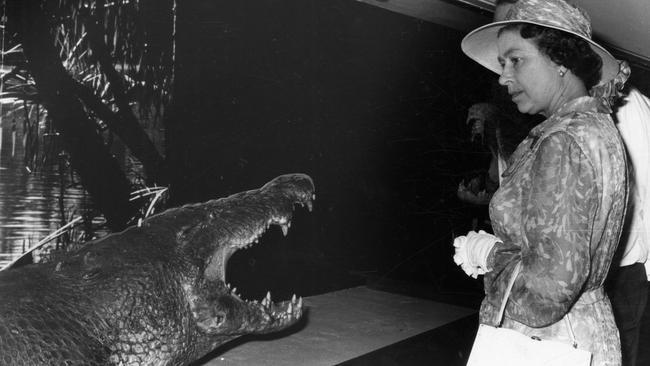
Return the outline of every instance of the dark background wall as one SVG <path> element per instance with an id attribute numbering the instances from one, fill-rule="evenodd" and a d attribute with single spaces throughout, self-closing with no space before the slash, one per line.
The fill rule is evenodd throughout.
<path id="1" fill-rule="evenodd" d="M 308 173 L 314 180 L 318 191 L 314 213 L 298 212 L 290 235 L 282 239 L 278 229 L 268 234 L 262 245 L 235 255 L 229 269 L 233 280 L 256 282 L 251 296 L 260 296 L 266 287 L 282 292 L 295 286 L 310 294 L 348 285 L 351 278 L 395 279 L 432 285 L 443 291 L 476 286 L 452 263 L 452 236 L 466 232 L 477 210 L 458 201 L 454 193 L 464 173 L 484 157 L 467 150 L 466 109 L 473 103 L 488 100 L 495 76 L 472 62 L 460 52 L 461 32 L 348 0 L 267 0 L 254 2 L 190 1 L 178 3 L 177 60 L 180 66 L 176 79 L 175 97 L 184 103 L 177 103 L 167 125 L 167 151 L 175 176 L 171 190 L 177 202 L 198 201 L 260 186 L 276 175 L 292 172 Z"/>

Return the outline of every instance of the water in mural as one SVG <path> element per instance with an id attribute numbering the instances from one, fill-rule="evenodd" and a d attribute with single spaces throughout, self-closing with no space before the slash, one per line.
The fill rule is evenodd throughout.
<path id="1" fill-rule="evenodd" d="M 79 179 L 72 176 L 67 168 L 63 174 L 59 174 L 58 160 L 56 152 L 50 155 L 47 160 L 38 164 L 38 169 L 25 158 L 26 148 L 29 149 L 29 142 L 22 121 L 4 115 L 0 124 L 0 268 L 18 257 L 27 250 L 75 216 L 80 215 L 82 210 L 90 204 L 87 196 L 78 184 L 72 184 Z M 40 149 L 46 149 L 58 138 L 55 134 L 51 134 L 41 131 L 41 140 L 36 142 Z M 36 126 L 41 129 L 46 126 Z"/>

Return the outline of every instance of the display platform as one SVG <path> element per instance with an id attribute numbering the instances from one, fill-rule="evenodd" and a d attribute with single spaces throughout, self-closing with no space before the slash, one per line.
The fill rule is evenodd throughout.
<path id="1" fill-rule="evenodd" d="M 381 349 L 392 353 L 390 346 L 404 344 L 412 349 L 421 347 L 421 340 L 426 342 L 434 337 L 448 339 L 446 335 L 435 330 L 453 327 L 454 323 L 475 324 L 475 320 L 471 319 L 476 314 L 475 310 L 447 304 L 374 290 L 362 286 L 305 298 L 307 309 L 306 320 L 295 329 L 280 335 L 273 335 L 266 338 L 245 338 L 236 340 L 200 364 L 207 366 L 219 366 L 242 365 L 258 366 L 263 365 L 288 366 L 354 364 L 377 363 L 377 357 L 382 357 Z M 412 339 L 420 339 L 420 346 L 414 346 Z"/>

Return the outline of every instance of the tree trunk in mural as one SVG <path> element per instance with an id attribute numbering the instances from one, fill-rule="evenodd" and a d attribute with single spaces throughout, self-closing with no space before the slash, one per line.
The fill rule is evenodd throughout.
<path id="1" fill-rule="evenodd" d="M 29 70 L 33 77 L 42 100 L 56 128 L 62 135 L 71 157 L 72 168 L 80 175 L 84 187 L 91 195 L 96 206 L 104 215 L 111 230 L 122 230 L 134 211 L 129 201 L 129 183 L 114 157 L 109 152 L 97 130 L 96 124 L 90 120 L 81 103 L 75 95 L 75 86 L 74 81 L 64 68 L 53 43 L 49 26 L 49 20 L 42 10 L 40 0 L 13 0 L 7 2 L 10 21 L 15 22 L 17 32 L 22 43 Z"/>

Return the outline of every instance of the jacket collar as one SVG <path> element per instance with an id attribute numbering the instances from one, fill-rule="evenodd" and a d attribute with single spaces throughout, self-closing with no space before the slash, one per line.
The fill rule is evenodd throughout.
<path id="1" fill-rule="evenodd" d="M 565 116 L 574 113 L 589 112 L 611 114 L 612 112 L 611 108 L 600 98 L 596 98 L 588 96 L 582 96 L 565 103 L 550 117 L 530 130 L 529 136 L 534 138 L 539 137 L 547 130 L 553 127 L 562 121 Z"/>
<path id="2" fill-rule="evenodd" d="M 575 113 L 582 113 L 586 112 L 599 113 L 605 113 L 609 114 L 613 112 L 605 102 L 604 104 L 605 99 L 583 96 L 572 100 L 566 103 L 559 108 L 557 112 L 530 130 L 528 137 L 518 147 L 509 160 L 509 166 L 502 175 L 503 178 L 510 176 L 518 167 L 524 159 L 524 157 L 533 150 L 542 135 L 547 131 L 551 130 L 565 120 L 565 116 Z"/>

